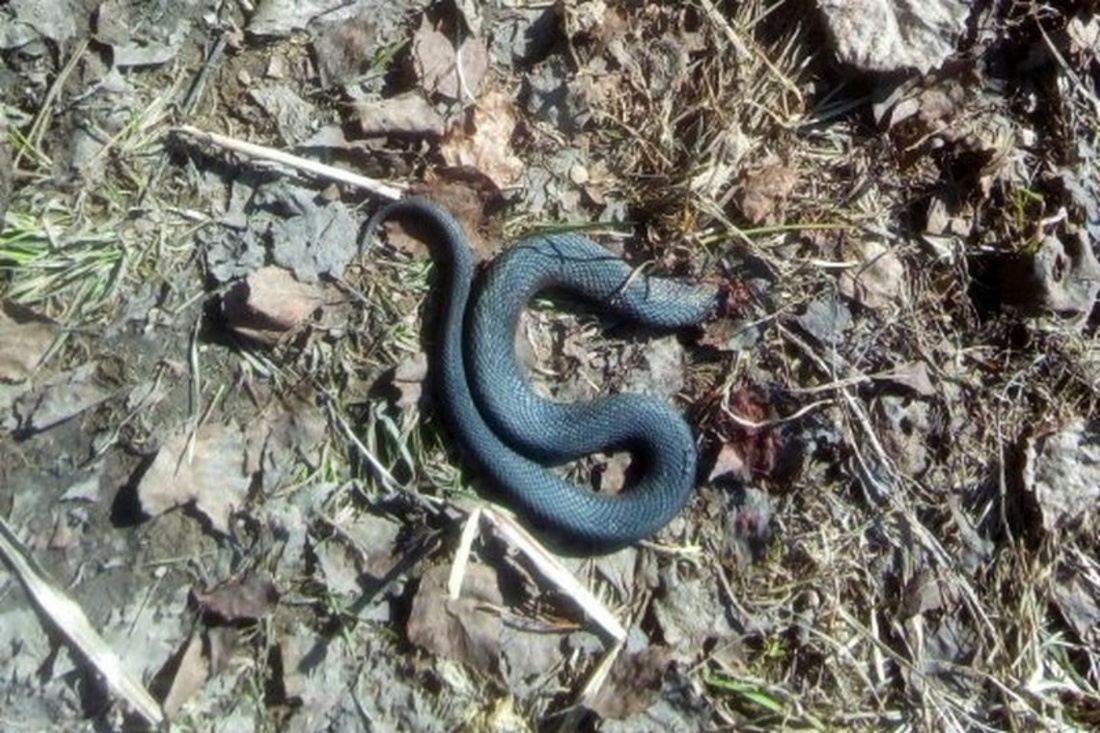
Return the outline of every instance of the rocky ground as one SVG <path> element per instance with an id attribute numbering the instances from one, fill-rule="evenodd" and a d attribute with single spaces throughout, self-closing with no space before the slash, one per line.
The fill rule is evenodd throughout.
<path id="1" fill-rule="evenodd" d="M 0 558 L 0 728 L 13 731 L 143 729 L 166 721 L 179 730 L 1085 730 L 1100 727 L 1100 445 L 1097 293 L 1100 289 L 1100 6 L 1094 2 L 799 1 L 547 2 L 10 0 L 0 17 Z M 433 405 L 428 357 L 440 298 L 429 248 L 396 225 L 367 242 L 362 228 L 381 203 L 408 194 L 430 197 L 456 214 L 485 262 L 526 231 L 582 231 L 644 269 L 708 283 L 723 293 L 722 311 L 696 329 L 658 335 L 599 319 L 578 303 L 540 297 L 522 319 L 516 351 L 539 392 L 570 402 L 619 391 L 652 393 L 684 413 L 699 440 L 700 484 L 685 510 L 651 541 L 595 558 L 544 549 L 464 464 Z M 601 492 L 630 488 L 630 455 L 597 455 L 556 470 Z"/>

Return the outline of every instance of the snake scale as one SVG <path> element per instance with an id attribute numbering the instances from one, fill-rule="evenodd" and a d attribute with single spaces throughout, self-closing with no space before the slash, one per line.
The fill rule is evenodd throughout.
<path id="1" fill-rule="evenodd" d="M 648 327 L 673 328 L 698 323 L 717 306 L 717 290 L 638 274 L 626 262 L 585 237 L 566 233 L 536 234 L 517 243 L 496 259 L 471 301 L 475 261 L 461 226 L 446 210 L 426 200 L 410 198 L 384 206 L 368 222 L 365 235 L 370 238 L 383 221 L 395 215 L 408 217 L 430 237 L 434 255 L 446 265 L 445 294 L 431 368 L 437 397 L 449 431 L 509 505 L 534 529 L 576 551 L 608 551 L 650 536 L 670 521 L 689 498 L 695 482 L 696 450 L 692 433 L 682 417 L 655 398 L 634 394 L 615 394 L 583 403 L 557 403 L 538 396 L 528 384 L 516 360 L 514 339 L 520 313 L 533 295 L 550 287 L 579 294 L 600 311 L 612 311 Z M 643 463 L 644 475 L 636 485 L 612 497 L 570 484 L 546 467 L 598 452 L 626 450 Z"/>

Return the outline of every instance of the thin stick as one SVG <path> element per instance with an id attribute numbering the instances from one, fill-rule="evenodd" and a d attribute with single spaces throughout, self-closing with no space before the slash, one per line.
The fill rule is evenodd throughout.
<path id="1" fill-rule="evenodd" d="M 119 657 L 94 628 L 82 608 L 53 582 L 4 520 L 0 516 L 0 557 L 9 567 L 20 583 L 38 611 L 102 677 L 110 689 L 123 698 L 151 725 L 161 725 L 165 717 L 160 706 L 150 695 L 140 681 L 130 674 Z"/>
<path id="2" fill-rule="evenodd" d="M 403 197 L 404 191 L 397 187 L 341 169 L 267 147 L 231 138 L 215 133 L 206 132 L 191 126 L 179 126 L 170 129 L 170 132 L 188 137 L 257 159 L 271 161 L 313 175 L 362 189 L 387 200 L 397 200 Z"/>
<path id="3" fill-rule="evenodd" d="M 524 553 L 543 576 L 572 598 L 598 627 L 606 633 L 616 642 L 624 642 L 627 633 L 625 628 L 604 604 L 589 591 L 559 560 L 518 524 L 501 508 L 484 506 L 482 515 L 512 545 Z"/>

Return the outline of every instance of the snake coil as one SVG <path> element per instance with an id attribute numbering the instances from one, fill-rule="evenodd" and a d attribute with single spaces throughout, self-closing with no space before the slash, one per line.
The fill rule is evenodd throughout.
<path id="1" fill-rule="evenodd" d="M 621 259 L 588 239 L 569 233 L 539 234 L 522 240 L 498 257 L 470 305 L 474 265 L 473 255 L 460 225 L 443 208 L 422 199 L 406 199 L 385 206 L 372 217 L 365 230 L 368 239 L 383 221 L 396 214 L 413 216 L 417 224 L 427 225 L 435 247 L 449 260 L 444 302 L 433 367 L 438 399 L 450 432 L 521 517 L 538 530 L 581 551 L 608 551 L 650 536 L 670 521 L 689 498 L 695 481 L 696 450 L 691 431 L 681 416 L 654 398 L 636 394 L 615 394 L 583 403 L 558 403 L 542 398 L 530 388 L 514 356 L 514 338 L 521 310 L 537 292 L 552 287 L 577 293 L 601 310 L 611 310 L 642 324 L 666 329 L 698 323 L 717 306 L 717 290 L 638 274 Z M 635 486 L 612 497 L 570 484 L 545 467 L 602 451 L 627 450 L 644 463 L 644 476 Z"/>

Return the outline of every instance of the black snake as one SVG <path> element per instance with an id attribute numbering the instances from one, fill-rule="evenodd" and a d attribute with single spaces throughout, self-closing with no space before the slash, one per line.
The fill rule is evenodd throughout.
<path id="1" fill-rule="evenodd" d="M 717 306 L 717 290 L 638 274 L 621 259 L 585 237 L 563 233 L 540 234 L 523 239 L 497 258 L 470 305 L 474 258 L 461 226 L 443 208 L 422 199 L 406 199 L 385 206 L 372 217 L 366 229 L 368 239 L 384 220 L 395 214 L 409 216 L 434 239 L 433 246 L 449 259 L 443 307 L 433 363 L 435 388 L 450 432 L 515 510 L 533 527 L 579 550 L 610 550 L 650 536 L 671 520 L 688 499 L 695 482 L 696 448 L 690 429 L 680 416 L 658 400 L 638 394 L 615 394 L 584 403 L 557 403 L 538 396 L 527 383 L 514 356 L 514 339 L 520 312 L 535 293 L 550 287 L 579 293 L 601 310 L 611 310 L 643 324 L 667 329 L 697 323 Z M 643 462 L 644 476 L 636 485 L 612 497 L 567 483 L 546 467 L 601 451 L 625 450 Z"/>

